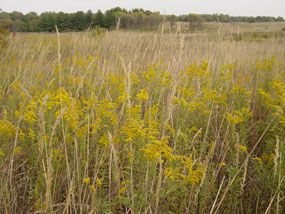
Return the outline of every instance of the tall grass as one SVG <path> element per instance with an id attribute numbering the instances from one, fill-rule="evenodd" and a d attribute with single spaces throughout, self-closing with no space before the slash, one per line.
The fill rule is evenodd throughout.
<path id="1" fill-rule="evenodd" d="M 2 50 L 0 69 L 0 213 L 280 213 L 284 212 L 284 188 L 285 124 L 284 106 L 285 102 L 284 37 L 274 37 L 262 40 L 248 39 L 236 40 L 227 34 L 171 34 L 124 32 L 115 31 L 97 34 L 85 33 L 43 34 L 20 34 L 12 38 L 7 48 Z"/>

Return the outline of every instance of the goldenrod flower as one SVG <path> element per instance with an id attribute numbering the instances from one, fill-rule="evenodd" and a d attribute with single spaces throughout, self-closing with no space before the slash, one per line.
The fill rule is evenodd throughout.
<path id="1" fill-rule="evenodd" d="M 83 182 L 86 184 L 89 184 L 90 182 L 90 178 L 86 178 L 84 180 L 83 178 Z"/>

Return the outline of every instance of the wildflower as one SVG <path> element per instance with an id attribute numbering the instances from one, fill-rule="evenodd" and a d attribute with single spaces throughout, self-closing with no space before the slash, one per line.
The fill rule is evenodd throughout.
<path id="1" fill-rule="evenodd" d="M 242 151 L 246 153 L 247 153 L 247 147 L 242 145 L 238 145 L 238 148 Z"/>
<path id="2" fill-rule="evenodd" d="M 22 129 L 19 129 L 19 139 L 23 141 L 25 139 L 25 135 Z"/>
<path id="3" fill-rule="evenodd" d="M 98 142 L 103 145 L 106 146 L 108 146 L 110 143 L 108 136 L 105 132 L 101 138 L 100 138 Z"/>
<path id="4" fill-rule="evenodd" d="M 96 192 L 96 188 L 92 185 L 90 185 L 89 188 L 91 191 Z"/>
<path id="5" fill-rule="evenodd" d="M 20 147 L 16 147 L 14 151 L 14 154 L 20 154 L 22 150 L 22 148 Z"/>
<path id="6" fill-rule="evenodd" d="M 90 182 L 90 178 L 86 178 L 84 180 L 83 178 L 83 182 L 86 184 L 89 184 Z"/>
<path id="7" fill-rule="evenodd" d="M 144 89 L 142 89 L 139 94 L 136 95 L 138 100 L 142 101 L 143 100 L 148 100 L 148 94 L 146 88 Z"/>
<path id="8" fill-rule="evenodd" d="M 33 140 L 35 139 L 35 135 L 34 131 L 30 128 L 29 127 L 29 132 L 28 137 Z"/>
<path id="9" fill-rule="evenodd" d="M 0 156 L 4 157 L 5 155 L 5 153 L 4 152 L 0 150 Z"/>
<path id="10" fill-rule="evenodd" d="M 101 186 L 102 184 L 101 180 L 98 178 L 96 178 L 96 182 L 98 186 Z"/>
<path id="11" fill-rule="evenodd" d="M 258 157 L 254 158 L 254 160 L 258 161 L 261 166 L 262 164 L 262 159 Z"/>
<path id="12" fill-rule="evenodd" d="M 234 114 L 231 114 L 227 112 L 225 116 L 226 119 L 230 122 L 234 124 L 238 124 L 244 121 L 242 116 L 241 112 L 237 111 L 234 111 Z"/>
<path id="13" fill-rule="evenodd" d="M 126 191 L 126 187 L 122 187 L 119 191 L 119 194 L 124 194 Z"/>
<path id="14" fill-rule="evenodd" d="M 11 137 L 11 136 L 15 135 L 16 131 L 16 129 L 14 125 L 10 122 L 8 120 L 4 119 L 5 120 L 0 120 L 0 137 L 3 136 Z"/>

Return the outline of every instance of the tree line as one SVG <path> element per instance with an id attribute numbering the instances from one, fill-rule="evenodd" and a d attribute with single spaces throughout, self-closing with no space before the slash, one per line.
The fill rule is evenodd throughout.
<path id="1" fill-rule="evenodd" d="M 189 22 L 189 29 L 195 29 L 203 22 L 251 22 L 249 23 L 258 22 L 282 22 L 284 21 L 283 17 L 279 17 L 259 16 L 255 17 L 239 16 L 231 16 L 223 14 L 192 14 L 176 16 L 177 15 L 163 15 L 158 12 L 153 12 L 148 10 L 140 9 L 127 10 L 117 7 L 103 12 L 99 10 L 94 14 L 90 9 L 86 12 L 80 11 L 74 13 L 54 12 L 44 12 L 39 15 L 35 12 L 30 12 L 26 14 L 16 11 L 10 13 L 2 11 L 0 11 L 0 24 L 5 27 L 14 32 L 55 32 L 55 24 L 61 32 L 74 31 L 82 31 L 91 28 L 97 27 L 111 29 L 115 28 L 119 24 L 120 28 L 129 29 L 135 29 L 150 30 L 157 29 L 162 22 L 165 21 L 169 22 L 172 28 L 176 22 Z"/>

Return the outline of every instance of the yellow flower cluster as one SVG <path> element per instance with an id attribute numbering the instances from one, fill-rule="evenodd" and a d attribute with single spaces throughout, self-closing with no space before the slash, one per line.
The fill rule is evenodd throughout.
<path id="1" fill-rule="evenodd" d="M 232 114 L 228 112 L 227 111 L 225 117 L 230 123 L 234 124 L 238 124 L 244 122 L 246 117 L 251 117 L 252 115 L 252 113 L 249 108 L 244 108 L 244 107 L 240 110 L 234 110 Z"/>
<path id="2" fill-rule="evenodd" d="M 173 180 L 178 181 L 183 181 L 188 182 L 192 184 L 196 184 L 200 182 L 202 179 L 205 171 L 204 170 L 201 164 L 195 164 L 194 165 L 191 154 L 189 157 L 185 156 L 179 156 L 179 155 L 174 157 L 174 159 L 178 161 L 179 165 L 175 167 L 172 167 L 166 168 L 165 172 L 164 172 L 167 177 Z"/>
<path id="3" fill-rule="evenodd" d="M 164 137 L 160 140 L 154 138 L 156 137 L 152 137 L 150 140 L 150 143 L 146 144 L 145 148 L 141 149 L 147 158 L 152 161 L 160 161 L 164 162 L 163 158 L 171 162 L 174 160 L 174 157 L 172 153 L 174 151 L 167 145 L 168 143 L 168 138 L 170 137 Z"/>
<path id="4" fill-rule="evenodd" d="M 0 137 L 4 136 L 6 137 L 10 137 L 15 135 L 16 131 L 16 129 L 14 125 L 9 121 L 5 119 L 1 120 L 0 121 Z"/>

